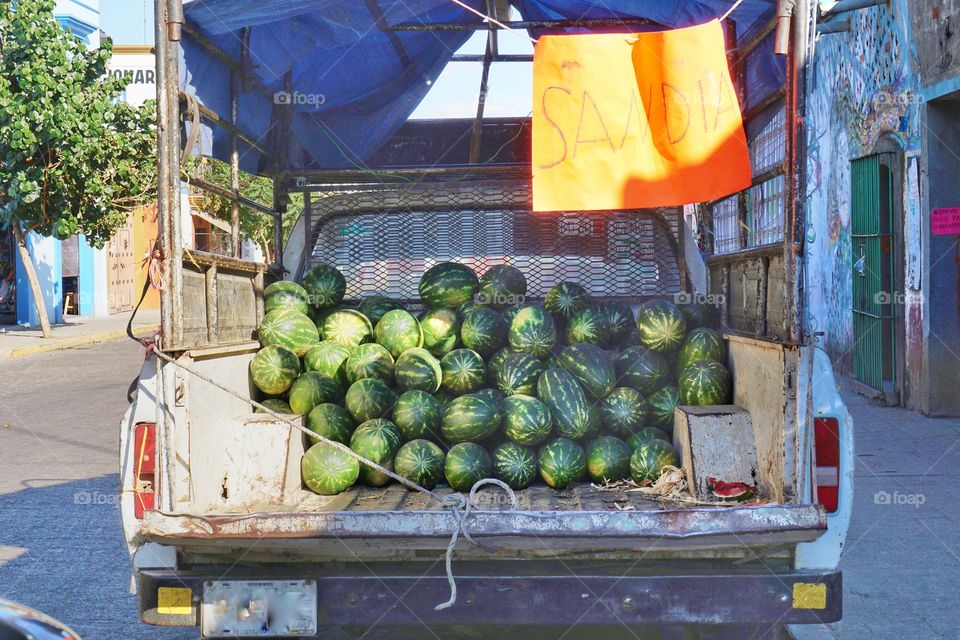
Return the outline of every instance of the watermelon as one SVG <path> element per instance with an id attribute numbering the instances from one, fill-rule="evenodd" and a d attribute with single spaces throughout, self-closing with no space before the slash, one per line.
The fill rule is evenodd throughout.
<path id="1" fill-rule="evenodd" d="M 694 329 L 687 334 L 682 344 L 677 361 L 677 370 L 681 371 L 697 360 L 714 360 L 721 363 L 725 360 L 725 345 L 722 335 L 713 329 L 701 327 Z"/>
<path id="2" fill-rule="evenodd" d="M 288 281 L 277 281 L 266 287 L 263 293 L 265 313 L 281 308 L 291 308 L 301 313 L 308 315 L 310 309 L 308 292 L 298 284 Z"/>
<path id="3" fill-rule="evenodd" d="M 401 436 L 395 425 L 390 421 L 383 419 L 372 419 L 361 423 L 352 434 L 350 441 L 350 448 L 359 455 L 388 469 L 393 471 L 393 460 L 401 444 Z M 382 486 L 390 482 L 390 477 L 383 473 L 361 462 L 359 475 L 362 482 L 369 486 Z"/>
<path id="4" fill-rule="evenodd" d="M 465 302 L 458 306 L 455 311 L 458 319 L 461 323 L 471 312 L 483 307 L 473 300 Z"/>
<path id="5" fill-rule="evenodd" d="M 538 382 L 537 389 L 540 400 L 549 408 L 559 434 L 576 440 L 588 436 L 592 428 L 592 420 L 586 394 L 574 376 L 564 369 L 550 368 L 543 373 Z"/>
<path id="6" fill-rule="evenodd" d="M 542 308 L 529 306 L 521 309 L 516 313 L 511 322 L 508 334 L 509 345 L 513 351 L 520 353 L 527 353 L 537 358 L 545 358 L 550 354 L 557 341 L 557 331 L 555 323 L 551 316 Z"/>
<path id="7" fill-rule="evenodd" d="M 315 324 L 308 316 L 292 308 L 287 307 L 273 310 L 265 315 L 258 329 L 259 339 L 263 347 L 278 345 L 293 351 L 298 357 L 304 355 L 311 347 L 319 342 L 319 333 Z"/>
<path id="8" fill-rule="evenodd" d="M 431 267 L 423 275 L 419 284 L 419 294 L 424 303 L 430 308 L 445 307 L 455 308 L 466 302 L 473 300 L 479 289 L 479 281 L 475 273 L 467 266 L 452 262 L 442 262 Z"/>
<path id="9" fill-rule="evenodd" d="M 417 389 L 433 393 L 439 390 L 442 379 L 442 370 L 439 362 L 427 349 L 415 347 L 404 351 L 396 361 L 395 372 L 396 382 L 399 389 L 403 391 Z"/>
<path id="10" fill-rule="evenodd" d="M 640 483 L 646 481 L 655 482 L 660 476 L 665 465 L 678 466 L 679 460 L 675 450 L 669 442 L 657 439 L 653 439 L 640 444 L 633 452 L 630 459 L 630 475 L 635 482 Z"/>
<path id="11" fill-rule="evenodd" d="M 664 300 L 656 300 L 643 303 L 637 311 L 636 322 L 641 342 L 650 349 L 659 352 L 667 352 L 679 348 L 684 338 L 686 331 L 686 321 L 681 311 L 671 302 Z"/>
<path id="12" fill-rule="evenodd" d="M 456 491 L 469 492 L 478 481 L 492 476 L 493 470 L 492 460 L 484 448 L 474 442 L 464 442 L 453 446 L 447 453 L 444 465 L 444 475 L 449 485 Z"/>
<path id="13" fill-rule="evenodd" d="M 549 312 L 563 321 L 567 321 L 578 311 L 591 306 L 591 300 L 589 294 L 581 285 L 571 282 L 559 282 L 547 294 L 544 300 L 544 308 Z"/>
<path id="14" fill-rule="evenodd" d="M 465 316 L 462 323 L 460 334 L 463 346 L 480 354 L 482 358 L 487 358 L 506 344 L 509 328 L 499 312 L 491 308 L 479 307 Z"/>
<path id="15" fill-rule="evenodd" d="M 647 397 L 647 401 L 649 409 L 648 426 L 661 428 L 669 432 L 673 429 L 675 409 L 679 401 L 677 387 L 671 386 L 665 386 Z"/>
<path id="16" fill-rule="evenodd" d="M 678 305 L 686 320 L 688 330 L 700 327 L 715 327 L 717 318 L 717 306 L 693 302 Z"/>
<path id="17" fill-rule="evenodd" d="M 349 413 L 341 406 L 331 403 L 322 403 L 314 407 L 307 416 L 306 425 L 309 430 L 330 440 L 348 444 L 355 427 L 355 423 Z M 317 442 L 316 438 L 309 438 L 312 443 Z"/>
<path id="18" fill-rule="evenodd" d="M 453 394 L 458 395 L 475 391 L 483 387 L 486 379 L 486 367 L 480 355 L 474 351 L 467 349 L 456 349 L 446 354 L 440 361 L 442 373 L 442 388 Z"/>
<path id="19" fill-rule="evenodd" d="M 396 399 L 394 392 L 382 381 L 374 378 L 366 378 L 357 381 L 350 386 L 345 397 L 345 406 L 357 423 L 384 417 L 392 412 Z"/>
<path id="20" fill-rule="evenodd" d="M 628 445 L 618 438 L 611 436 L 603 436 L 593 441 L 589 446 L 586 453 L 587 463 L 587 470 L 592 480 L 599 483 L 614 482 L 628 478 L 630 474 L 630 462 L 633 451 Z"/>
<path id="21" fill-rule="evenodd" d="M 264 347 L 257 352 L 251 360 L 249 366 L 250 377 L 256 387 L 265 394 L 277 395 L 287 391 L 300 374 L 300 361 L 295 352 L 278 345 Z"/>
<path id="22" fill-rule="evenodd" d="M 626 436 L 630 435 L 643 427 L 648 415 L 648 407 L 647 402 L 643 395 L 635 389 L 628 387 L 618 387 L 602 400 L 600 405 L 601 421 L 603 425 L 608 431 Z"/>
<path id="23" fill-rule="evenodd" d="M 536 453 L 530 448 L 511 442 L 506 442 L 497 446 L 493 453 L 493 473 L 496 478 L 501 480 L 514 489 L 519 490 L 524 489 L 530 485 L 536 477 L 538 464 Z"/>
<path id="24" fill-rule="evenodd" d="M 562 437 L 554 440 L 542 447 L 539 452 L 539 465 L 540 475 L 547 484 L 554 489 L 564 489 L 572 483 L 579 481 L 586 474 L 586 458 L 583 448 L 575 442 L 567 438 Z"/>
<path id="25" fill-rule="evenodd" d="M 497 409 L 500 409 L 505 396 L 497 390 L 492 388 L 484 388 L 473 393 L 473 395 L 486 399 L 497 407 Z"/>
<path id="26" fill-rule="evenodd" d="M 385 347 L 395 359 L 407 349 L 415 347 L 421 347 L 423 343 L 423 333 L 419 323 L 413 315 L 402 309 L 395 309 L 384 314 L 374 329 L 374 334 L 376 342 Z"/>
<path id="27" fill-rule="evenodd" d="M 426 312 L 421 319 L 420 323 L 423 334 L 423 347 L 429 350 L 435 357 L 440 358 L 455 348 L 459 340 L 460 328 L 460 321 L 455 311 L 448 308 L 436 308 Z"/>
<path id="28" fill-rule="evenodd" d="M 587 393 L 594 398 L 600 399 L 606 396 L 615 388 L 617 380 L 613 360 L 609 354 L 595 345 L 586 343 L 567 346 L 561 353 L 558 358 L 559 365 L 573 375 Z"/>
<path id="29" fill-rule="evenodd" d="M 301 471 L 303 483 L 313 492 L 323 495 L 335 495 L 349 488 L 357 481 L 360 471 L 360 463 L 345 452 L 325 443 L 318 443 L 309 448 L 301 460 Z"/>
<path id="30" fill-rule="evenodd" d="M 404 309 L 403 304 L 396 300 L 380 295 L 372 295 L 362 299 L 358 305 L 357 310 L 368 318 L 372 325 L 376 326 L 379 321 L 387 312 L 398 309 Z"/>
<path id="31" fill-rule="evenodd" d="M 322 333 L 324 340 L 332 341 L 353 348 L 363 343 L 370 342 L 373 336 L 373 328 L 368 318 L 358 311 L 349 309 L 340 309 L 331 313 L 323 320 Z"/>
<path id="32" fill-rule="evenodd" d="M 300 285 L 309 293 L 311 305 L 318 309 L 322 309 L 336 306 L 343 300 L 346 290 L 346 281 L 343 275 L 336 267 L 329 265 L 320 265 L 306 272 L 300 280 Z"/>
<path id="33" fill-rule="evenodd" d="M 507 308 L 502 311 L 502 315 L 509 327 L 512 323 L 513 319 L 519 311 L 520 309 L 524 308 L 523 305 L 515 305 Z"/>
<path id="34" fill-rule="evenodd" d="M 432 489 L 443 479 L 445 454 L 442 449 L 433 442 L 423 439 L 414 439 L 403 445 L 398 451 L 394 460 L 394 471 L 401 476 L 427 489 Z"/>
<path id="35" fill-rule="evenodd" d="M 632 387 L 645 394 L 651 394 L 662 386 L 668 381 L 670 374 L 670 366 L 663 354 L 654 351 L 644 346 L 630 346 L 622 351 L 615 359 L 616 375 L 620 385 Z"/>
<path id="36" fill-rule="evenodd" d="M 413 389 L 402 393 L 397 400 L 392 413 L 393 421 L 405 440 L 424 439 L 437 440 L 441 432 L 441 424 L 442 406 L 441 401 L 424 391 Z"/>
<path id="37" fill-rule="evenodd" d="M 344 390 L 349 386 L 346 370 L 346 362 L 351 353 L 350 347 L 328 340 L 324 340 L 310 348 L 303 357 L 305 369 L 319 372 L 337 381 Z"/>
<path id="38" fill-rule="evenodd" d="M 565 335 L 566 341 L 569 345 L 584 343 L 599 345 L 605 344 L 608 340 L 608 331 L 605 318 L 598 308 L 590 307 L 575 312 L 567 323 Z"/>
<path id="39" fill-rule="evenodd" d="M 487 358 L 486 362 L 487 366 L 487 372 L 488 380 L 492 382 L 496 382 L 498 373 L 506 359 L 513 354 L 512 350 L 508 347 L 503 347 Z"/>
<path id="40" fill-rule="evenodd" d="M 727 369 L 721 364 L 713 360 L 698 360 L 686 366 L 681 372 L 678 381 L 678 390 L 679 404 L 686 405 L 713 405 L 728 404 L 731 399 L 731 378 Z"/>
<path id="41" fill-rule="evenodd" d="M 655 427 L 645 427 L 633 433 L 626 441 L 629 446 L 633 449 L 650 440 L 659 439 L 669 442 L 671 437 L 663 430 Z"/>
<path id="42" fill-rule="evenodd" d="M 503 399 L 502 408 L 504 416 L 505 435 L 511 440 L 522 445 L 533 446 L 544 442 L 549 436 L 552 430 L 553 422 L 549 408 L 539 399 L 526 395 L 516 394 Z"/>
<path id="43" fill-rule="evenodd" d="M 277 413 L 282 414 L 293 414 L 293 412 L 286 400 L 281 398 L 268 398 L 261 401 L 260 404 Z M 260 413 L 265 412 L 261 409 L 256 407 L 255 412 Z"/>
<path id="44" fill-rule="evenodd" d="M 442 435 L 448 440 L 455 443 L 481 441 L 493 435 L 500 427 L 503 417 L 501 408 L 487 396 L 474 393 L 460 396 L 451 401 L 443 411 L 442 422 Z"/>
<path id="45" fill-rule="evenodd" d="M 604 324 L 606 332 L 605 339 L 600 345 L 606 348 L 616 347 L 624 343 L 636 328 L 635 318 L 630 307 L 622 303 L 608 302 L 597 305 L 597 310 Z"/>
<path id="46" fill-rule="evenodd" d="M 290 388 L 288 395 L 288 402 L 293 412 L 300 415 L 306 415 L 318 404 L 333 402 L 340 402 L 342 398 L 342 391 L 338 383 L 331 378 L 314 371 L 307 371 L 300 375 Z"/>
<path id="47" fill-rule="evenodd" d="M 535 395 L 539 378 L 546 369 L 543 363 L 531 355 L 527 354 L 513 354 L 507 357 L 499 369 L 495 378 L 498 389 L 504 394 L 508 396 L 515 394 Z"/>
<path id="48" fill-rule="evenodd" d="M 494 265 L 488 269 L 480 279 L 480 289 L 477 299 L 480 303 L 490 305 L 498 309 L 502 309 L 515 304 L 522 303 L 527 290 L 527 282 L 525 277 L 519 269 L 510 265 Z"/>
<path id="49" fill-rule="evenodd" d="M 394 359 L 386 348 L 376 343 L 365 343 L 357 346 L 349 356 L 345 365 L 345 371 L 348 380 L 351 384 L 361 379 L 368 378 L 380 379 L 388 385 L 392 385 L 394 381 L 395 365 Z"/>

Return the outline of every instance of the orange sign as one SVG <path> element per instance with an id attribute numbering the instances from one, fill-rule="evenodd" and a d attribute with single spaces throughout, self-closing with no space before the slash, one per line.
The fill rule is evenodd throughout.
<path id="1" fill-rule="evenodd" d="M 544 36 L 537 42 L 534 59 L 533 164 L 533 198 L 535 211 L 632 209 L 708 201 L 734 193 L 750 185 L 751 173 L 741 114 L 728 69 L 721 25 L 715 21 L 703 25 L 671 31 L 631 34 Z"/>

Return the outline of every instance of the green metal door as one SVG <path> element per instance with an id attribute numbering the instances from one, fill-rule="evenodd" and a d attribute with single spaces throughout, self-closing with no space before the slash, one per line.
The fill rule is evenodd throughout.
<path id="1" fill-rule="evenodd" d="M 852 161 L 851 170 L 852 277 L 853 347 L 854 376 L 864 384 L 879 391 L 886 391 L 894 386 L 894 355 L 893 306 L 899 297 L 893 289 L 892 183 L 890 170 L 892 158 L 888 155 L 877 155 Z"/>

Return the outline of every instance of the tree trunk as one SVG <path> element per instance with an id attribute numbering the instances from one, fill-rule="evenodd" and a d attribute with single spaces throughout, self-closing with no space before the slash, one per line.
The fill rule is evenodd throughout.
<path id="1" fill-rule="evenodd" d="M 17 242 L 18 251 L 30 286 L 40 323 L 43 338 L 52 338 L 52 333 L 45 303 L 37 276 L 32 257 L 28 249 L 25 236 L 17 221 L 12 221 L 11 226 L 14 231 Z"/>

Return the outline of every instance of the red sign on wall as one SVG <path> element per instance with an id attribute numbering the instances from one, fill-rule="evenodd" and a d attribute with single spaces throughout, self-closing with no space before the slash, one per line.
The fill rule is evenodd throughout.
<path id="1" fill-rule="evenodd" d="M 934 235 L 947 235 L 960 234 L 960 207 L 951 207 L 949 208 L 939 208 L 932 211 L 931 216 L 931 233 Z"/>

